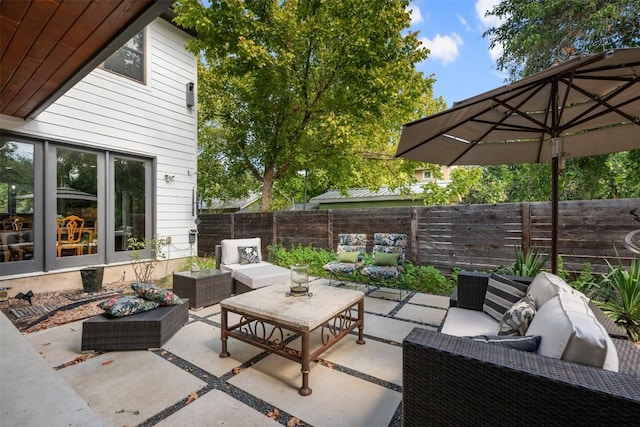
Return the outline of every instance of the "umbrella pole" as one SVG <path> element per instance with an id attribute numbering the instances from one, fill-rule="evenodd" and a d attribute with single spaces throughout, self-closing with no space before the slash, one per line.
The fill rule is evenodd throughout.
<path id="1" fill-rule="evenodd" d="M 558 205 L 559 193 L 558 189 L 559 165 L 559 161 L 557 149 L 557 140 L 555 137 L 553 143 L 554 147 L 552 161 L 552 206 L 551 219 L 552 223 L 551 248 L 552 255 L 551 260 L 551 270 L 553 274 L 557 274 L 558 270 L 558 224 L 559 210 Z"/>

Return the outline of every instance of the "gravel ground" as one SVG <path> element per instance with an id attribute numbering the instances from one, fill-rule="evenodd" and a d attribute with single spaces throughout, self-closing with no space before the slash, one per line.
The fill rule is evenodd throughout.
<path id="1" fill-rule="evenodd" d="M 133 293 L 128 283 L 120 282 L 121 283 L 104 284 L 100 292 L 86 293 L 78 289 L 62 291 L 34 293 L 31 302 L 31 307 L 37 308 L 44 306 L 42 310 L 29 310 L 30 304 L 26 300 L 11 298 L 4 302 L 0 302 L 0 309 L 14 324 L 21 332 L 33 332 L 71 322 L 88 318 L 104 312 L 96 304 L 114 295 L 129 293 Z M 23 316 L 17 317 L 16 313 L 20 313 L 21 309 L 26 309 L 30 312 Z"/>

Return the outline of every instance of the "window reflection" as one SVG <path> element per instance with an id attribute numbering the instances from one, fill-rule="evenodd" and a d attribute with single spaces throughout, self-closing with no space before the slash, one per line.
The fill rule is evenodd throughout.
<path id="1" fill-rule="evenodd" d="M 33 259 L 34 247 L 34 226 L 33 222 L 34 208 L 34 148 L 33 144 L 10 141 L 2 141 L 0 148 L 0 262 L 13 262 Z"/>
<path id="2" fill-rule="evenodd" d="M 57 149 L 57 178 L 58 186 L 56 190 L 57 196 L 56 226 L 57 238 L 57 257 L 84 255 L 97 253 L 98 234 L 97 221 L 98 215 L 97 192 L 97 155 L 89 153 L 63 149 Z"/>
<path id="3" fill-rule="evenodd" d="M 145 49 L 144 42 L 144 30 L 142 30 L 114 53 L 102 64 L 102 68 L 130 78 L 143 83 L 145 82 L 144 68 L 144 53 Z"/>
<path id="4" fill-rule="evenodd" d="M 129 239 L 134 238 L 145 241 L 146 212 L 145 183 L 145 162 L 128 159 L 114 158 L 115 184 L 114 192 L 115 198 L 114 202 L 115 228 L 114 235 L 115 251 L 126 251 Z"/>

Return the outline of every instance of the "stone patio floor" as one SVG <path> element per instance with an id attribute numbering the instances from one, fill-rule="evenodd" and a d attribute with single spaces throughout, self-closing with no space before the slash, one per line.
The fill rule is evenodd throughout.
<path id="1" fill-rule="evenodd" d="M 189 310 L 189 322 L 159 349 L 146 351 L 106 352 L 84 360 L 80 352 L 82 325 L 81 321 L 21 336 L 48 367 L 36 367 L 38 360 L 30 361 L 31 372 L 6 373 L 25 361 L 12 360 L 7 354 L 5 330 L 3 332 L 0 401 L 0 420 L 3 425 L 59 425 L 58 421 L 67 425 L 146 426 L 154 425 L 171 426 L 235 425 L 252 426 L 287 425 L 293 416 L 301 421 L 299 425 L 321 427 L 354 426 L 400 426 L 402 422 L 402 340 L 415 326 L 436 330 L 444 319 L 449 302 L 448 297 L 396 290 L 381 289 L 368 293 L 365 285 L 348 284 L 347 288 L 365 290 L 365 345 L 356 345 L 356 335 L 352 333 L 322 355 L 320 361 L 312 364 L 309 382 L 313 392 L 308 398 L 298 395 L 301 377 L 299 364 L 231 338 L 228 342 L 231 358 L 220 358 L 220 308 L 218 304 L 197 311 Z M 42 388 L 29 392 L 29 375 L 52 376 L 48 370 L 54 372 L 52 380 L 70 389 L 70 395 L 45 392 Z M 326 279 L 312 281 L 311 287 L 328 285 Z"/>

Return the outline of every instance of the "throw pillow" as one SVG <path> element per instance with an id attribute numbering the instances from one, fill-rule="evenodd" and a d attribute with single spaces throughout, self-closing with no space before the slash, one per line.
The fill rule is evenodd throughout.
<path id="1" fill-rule="evenodd" d="M 358 261 L 360 253 L 360 252 L 355 251 L 357 252 L 340 252 L 338 255 L 338 261 L 344 263 L 355 263 Z"/>
<path id="2" fill-rule="evenodd" d="M 373 265 L 384 266 L 397 266 L 400 255 L 399 253 L 394 253 L 376 252 L 373 261 Z"/>
<path id="3" fill-rule="evenodd" d="M 536 352 L 541 342 L 541 336 L 537 335 L 523 336 L 514 337 L 510 336 L 478 335 L 470 338 L 477 342 L 484 342 L 489 344 L 496 345 L 518 350 L 530 352 Z"/>
<path id="4" fill-rule="evenodd" d="M 498 331 L 498 335 L 503 336 L 524 336 L 536 312 L 535 302 L 531 296 L 525 294 L 525 297 L 520 300 L 507 310 L 500 321 Z"/>
<path id="5" fill-rule="evenodd" d="M 491 274 L 488 283 L 483 307 L 483 311 L 499 322 L 502 318 L 504 314 L 514 303 L 523 298 L 529 285 L 514 281 L 502 276 L 495 274 Z"/>
<path id="6" fill-rule="evenodd" d="M 147 300 L 156 302 L 163 306 L 172 305 L 180 305 L 184 302 L 179 297 L 169 290 L 158 287 L 152 284 L 144 283 L 134 283 L 130 286 L 137 294 L 138 296 Z"/>
<path id="7" fill-rule="evenodd" d="M 258 253 L 258 250 L 256 246 L 239 246 L 238 251 L 240 263 L 244 265 L 246 264 L 259 263 L 260 261 Z"/>
<path id="8" fill-rule="evenodd" d="M 114 317 L 121 317 L 147 311 L 152 310 L 158 307 L 159 303 L 135 296 L 128 295 L 124 296 L 118 296 L 102 302 L 97 305 L 101 308 L 108 314 Z"/>

